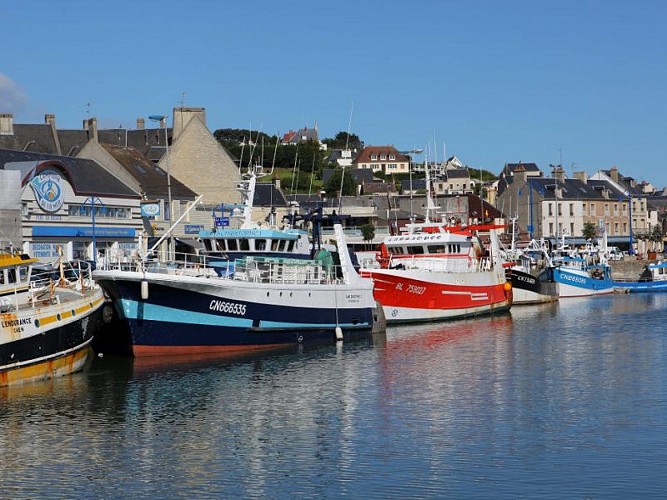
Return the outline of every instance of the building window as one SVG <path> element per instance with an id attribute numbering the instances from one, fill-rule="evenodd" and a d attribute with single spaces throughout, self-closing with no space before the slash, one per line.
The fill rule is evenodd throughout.
<path id="1" fill-rule="evenodd" d="M 569 206 L 569 214 L 570 216 L 574 216 L 574 204 L 570 203 Z"/>
<path id="2" fill-rule="evenodd" d="M 371 161 L 377 161 L 378 158 L 376 154 L 372 154 L 371 157 Z"/>
<path id="3" fill-rule="evenodd" d="M 548 214 L 549 216 L 553 216 L 553 207 L 551 203 L 549 203 L 548 206 Z"/>
<path id="4" fill-rule="evenodd" d="M 393 161 L 394 160 L 396 159 L 394 154 L 389 154 L 389 160 Z"/>

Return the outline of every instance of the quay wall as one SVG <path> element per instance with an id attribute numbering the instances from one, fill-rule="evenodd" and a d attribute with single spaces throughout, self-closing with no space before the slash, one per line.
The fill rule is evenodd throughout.
<path id="1" fill-rule="evenodd" d="M 656 262 L 656 260 L 639 259 L 631 257 L 626 257 L 622 260 L 609 262 L 612 270 L 612 276 L 614 279 L 625 280 L 637 280 L 644 267 L 650 263 Z"/>

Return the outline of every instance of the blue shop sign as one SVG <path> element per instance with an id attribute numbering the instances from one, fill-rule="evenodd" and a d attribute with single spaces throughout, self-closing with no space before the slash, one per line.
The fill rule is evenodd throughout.
<path id="1" fill-rule="evenodd" d="M 230 221 L 229 217 L 224 217 L 226 216 L 220 217 L 216 216 L 215 219 L 215 227 L 228 227 L 230 223 Z"/>
<path id="2" fill-rule="evenodd" d="M 34 226 L 32 229 L 32 237 L 76 237 L 93 238 L 93 229 L 91 226 L 67 227 L 45 226 Z M 96 238 L 134 238 L 136 232 L 134 228 L 114 227 L 96 227 L 94 234 Z"/>

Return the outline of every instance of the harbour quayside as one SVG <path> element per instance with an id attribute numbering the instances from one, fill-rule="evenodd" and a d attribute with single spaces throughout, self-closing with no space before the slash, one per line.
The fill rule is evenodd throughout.
<path id="1" fill-rule="evenodd" d="M 89 359 L 93 337 L 100 323 L 104 298 L 102 290 L 92 279 L 89 265 L 85 262 L 67 263 L 60 261 L 56 269 L 44 269 L 41 274 L 36 273 L 37 259 L 10 250 L 0 252 L 0 387 L 63 376 L 81 370 Z"/>
<path id="2" fill-rule="evenodd" d="M 645 265 L 643 270 L 637 281 L 627 280 L 622 280 L 616 279 L 614 283 L 617 290 L 622 292 L 635 293 L 662 292 L 667 292 L 667 261 L 661 260 Z"/>
<path id="3" fill-rule="evenodd" d="M 385 324 L 381 309 L 373 299 L 373 283 L 358 276 L 352 264 L 341 225 L 337 221 L 334 225 L 340 266 L 335 265 L 331 253 L 321 250 L 316 260 L 247 256 L 234 262 L 234 273 L 221 276 L 200 259 L 194 266 L 186 261 L 178 270 L 142 259 L 137 270 L 110 269 L 94 271 L 94 276 L 112 300 L 115 311 L 128 332 L 133 355 L 138 357 L 156 355 L 229 353 L 293 345 L 328 342 L 363 337 L 384 329 Z"/>
<path id="4" fill-rule="evenodd" d="M 376 263 L 362 263 L 361 275 L 372 280 L 376 299 L 382 304 L 387 323 L 403 323 L 453 319 L 508 311 L 512 304 L 512 286 L 506 279 L 497 231 L 504 226 L 486 225 L 467 226 L 449 225 L 444 221 L 431 222 L 430 216 L 435 207 L 430 194 L 430 180 L 427 168 L 427 209 L 424 223 L 408 223 L 403 234 L 388 237 L 382 242 Z M 482 243 L 478 232 L 488 232 L 490 240 L 489 249 Z"/>

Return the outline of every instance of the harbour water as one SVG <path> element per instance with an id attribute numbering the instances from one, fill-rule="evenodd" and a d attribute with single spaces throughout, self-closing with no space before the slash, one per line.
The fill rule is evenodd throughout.
<path id="1" fill-rule="evenodd" d="M 564 300 L 551 305 L 515 307 L 508 315 L 448 323 L 395 327 L 371 341 L 225 360 L 217 359 L 144 361 L 111 356 L 97 357 L 85 372 L 59 380 L 0 390 L 0 446 L 3 451 L 0 498 L 340 498 L 663 498 L 667 482 L 667 294 L 640 294 Z"/>

